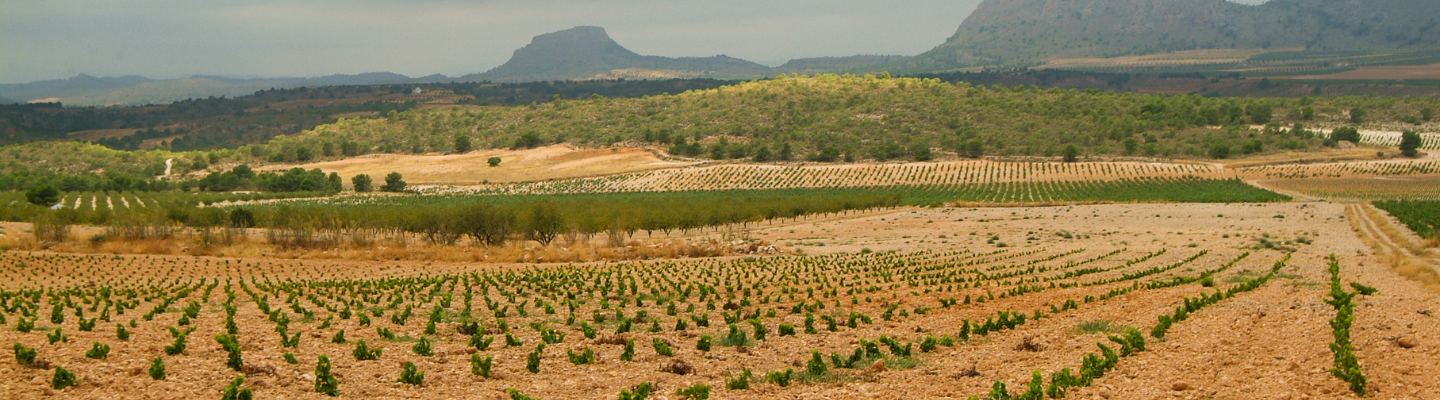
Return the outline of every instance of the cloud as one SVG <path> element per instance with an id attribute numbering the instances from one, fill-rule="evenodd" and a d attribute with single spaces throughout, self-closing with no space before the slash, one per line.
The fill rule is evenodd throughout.
<path id="1" fill-rule="evenodd" d="M 481 72 L 500 64 L 535 35 L 582 25 L 604 26 L 617 41 L 638 53 L 669 56 L 704 56 L 723 54 L 775 65 L 792 58 L 862 54 L 918 54 L 948 38 L 980 0 L 914 0 L 903 2 L 864 0 L 734 0 L 728 1 L 666 0 L 411 0 L 405 1 L 349 0 L 276 1 L 272 0 L 129 0 L 0 0 L 0 64 L 0 83 L 69 77 L 78 73 L 167 77 L 203 74 L 301 76 L 387 71 L 416 76 L 438 73 L 453 75 Z"/>

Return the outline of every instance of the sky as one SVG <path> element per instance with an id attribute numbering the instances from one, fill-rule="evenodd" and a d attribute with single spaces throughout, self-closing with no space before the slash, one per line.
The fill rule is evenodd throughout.
<path id="1" fill-rule="evenodd" d="M 536 35 L 583 25 L 603 26 L 618 43 L 640 54 L 674 57 L 723 54 L 774 66 L 793 58 L 871 54 L 915 55 L 942 44 L 981 0 L 706 0 L 123 0 L 0 0 L 0 84 L 66 78 L 82 73 L 98 76 L 140 75 L 153 78 L 171 78 L 198 75 L 293 77 L 372 72 L 393 72 L 415 77 L 439 73 L 452 76 L 483 72 L 501 64 Z"/>

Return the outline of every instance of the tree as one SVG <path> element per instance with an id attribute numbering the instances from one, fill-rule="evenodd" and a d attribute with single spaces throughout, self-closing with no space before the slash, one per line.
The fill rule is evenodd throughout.
<path id="1" fill-rule="evenodd" d="M 1313 106 L 1305 106 L 1302 110 L 1302 119 L 1307 120 L 1313 120 L 1315 117 L 1315 112 Z"/>
<path id="2" fill-rule="evenodd" d="M 781 148 L 778 154 L 778 158 L 782 161 L 789 161 L 793 159 L 793 150 L 791 144 L 787 142 L 788 143 L 783 143 Z"/>
<path id="3" fill-rule="evenodd" d="M 385 184 L 380 189 L 381 191 L 390 192 L 400 192 L 404 190 L 406 186 L 406 182 L 403 181 L 402 175 L 397 172 L 390 172 L 385 178 Z"/>
<path id="4" fill-rule="evenodd" d="M 1412 131 L 1402 132 L 1402 138 L 1400 142 L 1399 147 L 1403 155 L 1407 157 L 1416 157 L 1418 154 L 1418 150 L 1422 144 L 1422 139 L 1418 133 Z"/>
<path id="5" fill-rule="evenodd" d="M 964 144 L 961 152 L 966 156 L 972 158 L 982 158 L 984 151 L 984 142 L 977 138 L 976 139 L 972 139 Z"/>
<path id="6" fill-rule="evenodd" d="M 492 167 L 497 167 L 502 161 L 503 160 L 499 157 L 490 157 L 487 161 L 489 166 Z"/>
<path id="7" fill-rule="evenodd" d="M 1363 123 L 1367 115 L 1366 110 L 1362 108 L 1357 106 L 1352 108 L 1350 112 L 1350 118 L 1352 123 L 1358 124 Z"/>
<path id="8" fill-rule="evenodd" d="M 467 136 L 463 134 L 457 134 L 454 138 L 454 145 L 456 153 L 469 153 L 472 149 L 471 139 Z"/>
<path id="9" fill-rule="evenodd" d="M 1064 162 L 1071 163 L 1076 162 L 1078 158 L 1080 152 L 1077 146 L 1073 144 L 1070 144 L 1063 148 L 1062 153 L 1063 158 Z"/>
<path id="10" fill-rule="evenodd" d="M 1127 155 L 1133 155 L 1138 149 L 1139 144 L 1137 139 L 1132 137 L 1124 140 L 1123 144 L 1124 146 L 1124 153 Z"/>
<path id="11" fill-rule="evenodd" d="M 370 192 L 373 190 L 372 183 L 372 178 L 366 174 L 360 174 L 352 177 L 352 185 L 355 191 L 361 193 Z"/>
<path id="12" fill-rule="evenodd" d="M 754 153 L 753 160 L 757 162 L 767 162 L 772 159 L 772 155 L 770 149 L 767 145 L 761 145 Z"/>
<path id="13" fill-rule="evenodd" d="M 932 159 L 933 155 L 928 141 L 921 139 L 913 142 L 909 151 L 916 161 L 928 161 Z"/>
<path id="14" fill-rule="evenodd" d="M 542 202 L 535 205 L 531 213 L 530 219 L 529 234 L 530 239 L 535 240 L 543 246 L 548 246 L 564 229 L 564 224 L 563 217 L 555 204 L 548 202 Z"/>
<path id="15" fill-rule="evenodd" d="M 1348 141 L 1357 144 L 1360 142 L 1361 138 L 1360 134 L 1357 128 L 1353 127 L 1341 127 L 1333 130 L 1330 139 L 1337 141 Z"/>
<path id="16" fill-rule="evenodd" d="M 1267 124 L 1273 117 L 1273 108 L 1269 103 L 1261 102 L 1256 104 L 1252 104 L 1247 110 L 1253 123 L 1258 124 Z"/>
<path id="17" fill-rule="evenodd" d="M 1209 154 L 1211 158 L 1216 159 L 1224 159 L 1229 158 L 1231 152 L 1231 148 L 1228 144 L 1218 143 L 1211 146 L 1209 150 Z"/>
<path id="18" fill-rule="evenodd" d="M 57 204 L 60 200 L 60 191 L 53 186 L 47 184 L 33 187 L 26 191 L 26 195 L 27 201 L 33 204 L 48 207 Z"/>
<path id="19" fill-rule="evenodd" d="M 327 191 L 333 193 L 337 193 L 343 189 L 342 180 L 338 173 L 333 172 L 327 176 Z"/>
<path id="20" fill-rule="evenodd" d="M 1431 108 L 1426 108 L 1421 110 L 1421 119 L 1424 121 L 1431 121 L 1434 117 L 1435 111 Z"/>

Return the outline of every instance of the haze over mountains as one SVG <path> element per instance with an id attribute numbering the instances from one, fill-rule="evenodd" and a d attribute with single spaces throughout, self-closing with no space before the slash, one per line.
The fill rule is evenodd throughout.
<path id="1" fill-rule="evenodd" d="M 1220 0 L 986 0 L 964 21 L 950 38 L 935 48 L 917 56 L 875 55 L 797 59 L 775 68 L 724 55 L 676 58 L 637 54 L 610 38 L 602 27 L 583 26 L 537 36 L 527 45 L 515 51 L 509 62 L 486 72 L 454 78 L 437 75 L 414 78 L 388 72 L 311 78 L 274 78 L 240 79 L 206 76 L 158 81 L 136 76 L 102 78 L 80 75 L 75 78 L 0 86 L 0 96 L 18 101 L 57 100 L 71 105 L 154 104 L 198 97 L 247 95 L 257 90 L 303 86 L 352 85 L 470 81 L 513 82 L 603 79 L 658 79 L 703 77 L 741 79 L 770 77 L 782 73 L 868 72 L 931 73 L 982 67 L 1016 68 L 1040 65 L 1057 58 L 1110 57 L 1204 49 L 1284 49 L 1314 52 L 1343 52 L 1440 48 L 1440 8 L 1431 0 L 1273 0 L 1255 7 Z"/>

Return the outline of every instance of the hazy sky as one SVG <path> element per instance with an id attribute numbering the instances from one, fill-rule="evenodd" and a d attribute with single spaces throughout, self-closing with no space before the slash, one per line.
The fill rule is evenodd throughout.
<path id="1" fill-rule="evenodd" d="M 258 76 L 309 76 L 385 71 L 417 76 L 439 73 L 452 76 L 482 72 L 502 63 L 535 35 L 582 25 L 602 26 L 622 45 L 641 54 L 677 57 L 724 54 L 775 66 L 791 58 L 864 54 L 917 54 L 944 42 L 981 0 L 709 0 L 161 0 L 0 0 L 0 84 L 69 77 L 81 73 L 99 76 L 140 75 L 163 78 L 203 74 Z"/>

